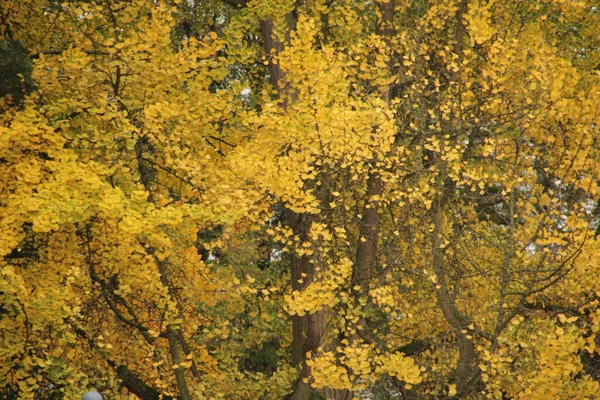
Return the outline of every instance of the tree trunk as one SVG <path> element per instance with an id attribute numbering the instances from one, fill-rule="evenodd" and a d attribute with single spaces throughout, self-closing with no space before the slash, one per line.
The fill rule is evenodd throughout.
<path id="1" fill-rule="evenodd" d="M 437 279 L 436 288 L 436 295 L 438 304 L 446 320 L 452 328 L 458 342 L 459 358 L 455 373 L 456 386 L 459 393 L 467 391 L 471 379 L 477 371 L 474 360 L 475 356 L 474 345 L 464 332 L 469 324 L 468 319 L 458 310 L 448 284 L 444 260 L 443 217 L 444 197 L 445 163 L 441 158 L 438 162 L 438 175 L 436 179 L 436 193 L 432 208 L 432 220 L 434 228 L 432 235 L 432 265 Z"/>
<path id="2" fill-rule="evenodd" d="M 300 369 L 300 374 L 292 394 L 287 398 L 291 400 L 309 400 L 312 396 L 312 390 L 306 381 L 310 375 L 310 370 L 306 362 L 306 352 L 316 352 L 321 343 L 324 317 L 323 311 L 302 316 L 292 316 L 292 365 Z M 275 89 L 280 100 L 280 106 L 283 111 L 287 110 L 288 103 L 293 100 L 290 96 L 290 88 L 283 82 L 284 74 L 279 63 L 275 59 L 283 48 L 283 43 L 274 33 L 274 24 L 272 19 L 266 19 L 260 22 L 263 39 L 264 50 L 268 60 L 267 66 L 271 83 Z M 292 289 L 300 291 L 314 279 L 314 268 L 307 256 L 299 256 L 291 254 L 291 271 Z M 303 242 L 309 241 L 308 232 L 316 216 L 304 213 L 298 214 L 286 209 L 283 219 L 283 223 L 291 228 L 295 235 Z M 288 25 L 288 32 L 292 31 L 296 24 L 295 16 L 291 12 L 286 18 Z"/>

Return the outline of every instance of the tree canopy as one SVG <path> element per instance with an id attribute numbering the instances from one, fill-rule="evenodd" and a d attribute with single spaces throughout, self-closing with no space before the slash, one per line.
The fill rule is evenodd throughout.
<path id="1" fill-rule="evenodd" d="M 600 9 L 594 1 L 536 0 L 5 0 L 0 3 L 0 349 L 0 398 L 76 399 L 89 390 L 99 390 L 106 398 L 155 399 L 483 399 L 585 399 L 600 394 L 600 244 L 596 239 L 600 209 L 600 35 Z"/>

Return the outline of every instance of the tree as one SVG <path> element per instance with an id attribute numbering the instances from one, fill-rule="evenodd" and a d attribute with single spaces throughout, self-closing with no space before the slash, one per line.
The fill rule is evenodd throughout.
<path id="1" fill-rule="evenodd" d="M 3 103 L 0 148 L 2 222 L 0 291 L 1 385 L 5 397 L 77 397 L 83 384 L 113 396 L 136 396 L 142 399 L 175 398 L 389 398 L 564 398 L 591 397 L 599 391 L 596 342 L 599 325 L 595 230 L 598 175 L 599 42 L 596 32 L 600 13 L 590 2 L 358 1 L 87 1 L 27 1 L 0 5 L 3 41 L 20 56 L 28 53 L 32 63 L 18 60 L 19 72 L 7 71 L 7 81 L 27 83 Z"/>

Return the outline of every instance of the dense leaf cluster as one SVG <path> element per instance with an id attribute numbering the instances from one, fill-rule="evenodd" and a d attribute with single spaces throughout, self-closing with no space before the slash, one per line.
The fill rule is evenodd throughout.
<path id="1" fill-rule="evenodd" d="M 595 398 L 600 391 L 600 298 L 598 229 L 600 77 L 600 12 L 593 1 L 383 0 L 159 0 L 3 0 L 0 9 L 0 398 L 76 399 L 89 390 L 98 390 L 108 398 L 173 399 L 435 399 L 440 398 L 551 399 Z"/>

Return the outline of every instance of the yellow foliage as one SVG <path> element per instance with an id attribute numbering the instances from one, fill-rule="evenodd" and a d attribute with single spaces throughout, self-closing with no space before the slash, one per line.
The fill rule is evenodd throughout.
<path id="1" fill-rule="evenodd" d="M 282 1 L 200 0 L 188 1 L 117 0 L 48 2 L 6 0 L 0 4 L 0 83 L 15 82 L 0 99 L 0 369 L 0 396 L 24 398 L 79 397 L 82 388 L 101 388 L 107 398 L 133 398 L 141 386 L 153 393 L 181 398 L 275 399 L 313 389 L 328 398 L 392 396 L 441 397 L 591 399 L 598 393 L 597 342 L 600 327 L 598 267 L 599 157 L 600 40 L 597 35 L 600 13 L 593 1 Z"/>

